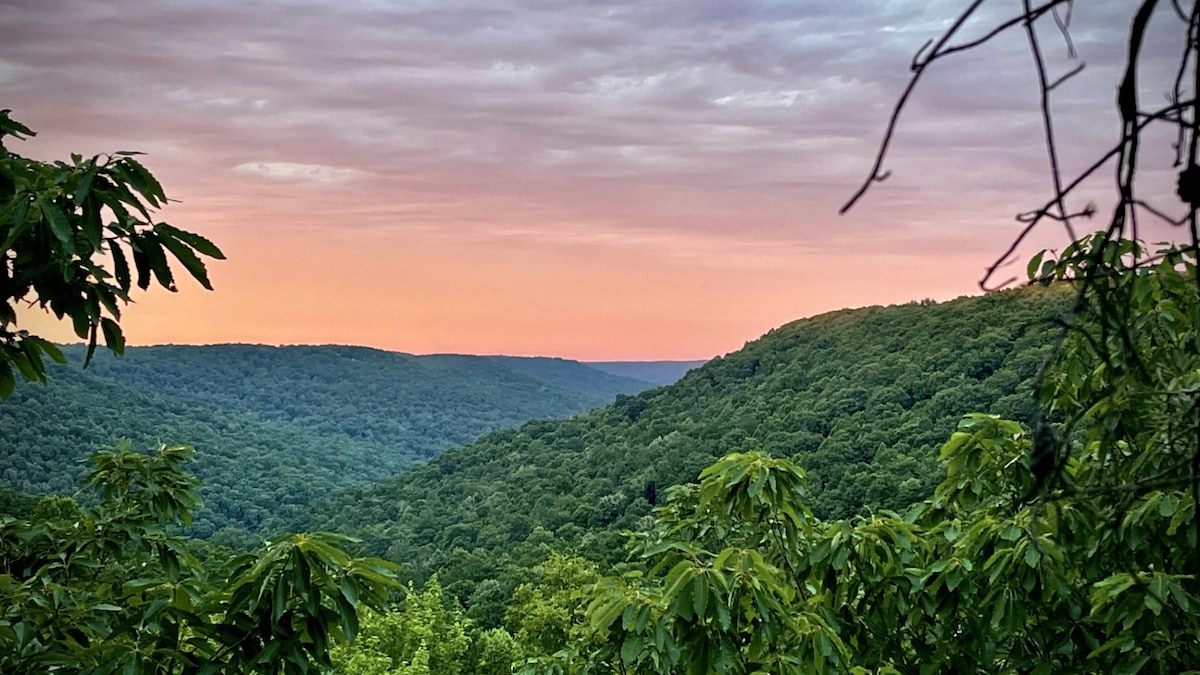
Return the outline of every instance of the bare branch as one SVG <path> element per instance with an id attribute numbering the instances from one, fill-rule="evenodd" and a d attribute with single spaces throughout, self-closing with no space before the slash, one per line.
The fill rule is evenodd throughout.
<path id="1" fill-rule="evenodd" d="M 1041 111 L 1047 152 L 1060 220 L 1072 241 L 1077 238 L 1068 215 L 1062 190 L 1062 180 L 1054 131 L 1050 100 L 1051 85 L 1049 84 L 1045 66 L 1033 19 L 1028 17 L 1024 24 L 1031 51 L 1035 64 L 1040 91 Z M 1029 0 L 1023 0 L 1023 5 L 1027 18 L 1033 11 Z"/>
<path id="2" fill-rule="evenodd" d="M 935 44 L 929 58 L 923 61 L 918 58 L 925 49 L 924 45 L 914 58 L 912 65 L 914 73 L 909 83 L 894 108 L 874 163 L 867 179 L 852 198 L 838 212 L 844 215 L 867 191 L 871 184 L 880 180 L 882 165 L 893 136 L 898 119 L 909 97 L 915 89 L 928 64 L 983 3 L 986 0 L 973 0 L 972 4 L 965 10 Z"/>
<path id="3" fill-rule="evenodd" d="M 997 290 L 1009 284 L 993 285 L 991 279 L 999 268 L 1003 267 L 1005 261 L 1012 257 L 1020 246 L 1047 215 L 1057 202 L 1060 196 L 1065 197 L 1121 153 L 1124 146 L 1124 139 L 1097 160 L 1063 188 L 1061 195 L 1056 195 L 1039 209 L 1019 215 L 1018 220 L 1026 223 L 1026 227 L 1021 230 L 1008 247 L 987 269 L 978 286 L 985 291 Z M 1169 118 L 1170 115 L 1188 106 L 1193 105 L 1193 100 L 1173 104 L 1155 112 L 1141 115 L 1138 121 L 1139 130 L 1154 122 Z"/>
<path id="4" fill-rule="evenodd" d="M 950 41 L 983 4 L 986 0 L 974 0 L 936 41 L 927 41 L 915 54 L 910 67 L 913 74 L 894 107 L 887 125 L 874 162 L 868 176 L 856 192 L 839 210 L 839 214 L 845 214 L 865 195 L 873 183 L 879 182 L 885 177 L 882 166 L 891 144 L 900 115 L 928 66 L 938 60 L 959 52 L 970 50 L 988 42 L 1009 29 L 1028 21 L 1035 21 L 1061 4 L 1069 4 L 1072 0 L 1051 0 L 1012 19 L 1002 22 L 981 37 L 955 46 L 947 46 Z"/>

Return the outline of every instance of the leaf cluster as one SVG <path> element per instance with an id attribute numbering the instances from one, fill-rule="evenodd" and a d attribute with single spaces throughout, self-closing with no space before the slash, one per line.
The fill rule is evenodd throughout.
<path id="1" fill-rule="evenodd" d="M 646 567 L 602 579 L 592 588 L 588 614 L 591 649 L 561 655 L 541 672 L 748 673 L 1192 673 L 1200 659 L 1198 527 L 1196 512 L 1197 411 L 1200 324 L 1194 251 L 1164 250 L 1158 264 L 1117 270 L 1106 264 L 1104 285 L 1091 285 L 1045 381 L 1044 404 L 1059 421 L 1046 437 L 1016 422 L 981 414 L 968 415 L 939 452 L 946 476 L 930 498 L 904 515 L 882 511 L 841 520 L 815 521 L 808 510 L 804 475 L 793 463 L 754 452 L 728 456 L 701 474 L 699 485 L 673 490 L 652 531 L 631 537 L 631 551 Z M 1052 482 L 1042 473 L 1038 445 L 1056 443 L 1063 467 Z M 1123 330 L 1103 325 L 1103 305 L 1122 298 Z M 1083 260 L 1107 255 L 1108 239 L 1096 238 L 1076 248 Z M 1067 252 L 1066 262 L 1054 262 L 1069 280 L 1079 268 Z M 1135 254 L 1136 243 L 1118 245 Z"/>
<path id="2" fill-rule="evenodd" d="M 330 534 L 286 535 L 266 544 L 261 550 L 224 562 L 203 563 L 175 530 L 187 524 L 199 502 L 195 480 L 181 469 L 194 451 L 188 446 L 160 446 L 153 456 L 133 452 L 127 443 L 92 456 L 94 468 L 86 483 L 94 490 L 94 504 L 82 506 L 66 497 L 48 497 L 39 502 L 30 519 L 0 518 L 0 670 L 6 673 L 67 672 L 110 673 L 304 673 L 330 666 L 330 645 L 356 637 L 358 604 L 382 608 L 396 586 L 395 567 L 380 560 L 352 558 L 342 548 L 353 541 Z"/>
<path id="3" fill-rule="evenodd" d="M 59 319 L 69 319 L 76 334 L 87 343 L 89 361 L 101 334 L 108 349 L 120 355 L 126 342 L 120 325 L 121 307 L 130 301 L 134 286 L 144 291 L 154 284 L 175 292 L 176 283 L 170 260 L 178 262 L 203 287 L 212 290 L 203 258 L 224 259 L 222 252 L 208 239 L 154 219 L 154 211 L 166 205 L 167 198 L 161 185 L 130 151 L 90 157 L 73 154 L 68 162 L 40 162 L 13 153 L 5 143 L 6 138 L 23 139 L 35 134 L 4 111 L 0 112 L 0 295 L 0 398 L 8 398 L 15 386 L 14 368 L 27 380 L 45 381 L 44 356 L 62 363 L 62 352 L 46 341 L 17 328 L 17 311 L 22 302 L 50 311 Z"/>

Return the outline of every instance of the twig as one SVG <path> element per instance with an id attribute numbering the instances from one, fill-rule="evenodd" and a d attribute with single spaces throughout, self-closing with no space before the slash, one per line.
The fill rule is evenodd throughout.
<path id="1" fill-rule="evenodd" d="M 1052 87 L 1048 82 L 1046 70 L 1033 19 L 1027 18 L 1024 24 L 1030 48 L 1035 64 L 1039 84 L 1041 109 L 1047 152 L 1060 220 L 1072 242 L 1077 238 L 1074 228 L 1071 224 L 1062 190 L 1062 182 L 1050 103 L 1050 94 Z M 1022 0 L 1026 18 L 1032 14 L 1031 0 Z"/>
<path id="2" fill-rule="evenodd" d="M 866 193 L 872 184 L 886 178 L 881 172 L 883 162 L 891 143 L 900 114 L 928 65 L 933 59 L 937 58 L 937 54 L 978 8 L 982 5 L 985 0 L 974 0 L 935 44 L 928 59 L 921 61 L 914 57 L 912 66 L 913 74 L 907 86 L 894 107 L 874 163 L 867 179 L 851 199 L 840 209 L 839 214 L 844 214 Z M 923 52 L 926 47 L 922 47 L 917 56 Z"/>

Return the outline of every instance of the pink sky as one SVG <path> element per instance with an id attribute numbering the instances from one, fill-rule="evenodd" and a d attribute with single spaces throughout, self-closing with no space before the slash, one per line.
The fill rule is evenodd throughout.
<path id="1" fill-rule="evenodd" d="M 131 344 L 236 342 L 361 344 L 399 351 L 554 355 L 582 359 L 692 359 L 725 353 L 790 320 L 844 307 L 973 294 L 984 268 L 1016 232 L 1013 214 L 1040 204 L 1048 186 L 1031 61 L 1021 35 L 933 72 L 911 105 L 888 164 L 894 175 L 845 218 L 835 212 L 867 172 L 891 105 L 905 84 L 912 52 L 942 28 L 963 3 L 935 0 L 793 2 L 705 0 L 575 3 L 540 0 L 237 3 L 230 0 L 100 3 L 77 0 L 33 0 L 0 6 L 0 104 L 40 134 L 14 150 L 43 159 L 127 149 L 140 150 L 174 200 L 162 218 L 217 241 L 230 259 L 210 265 L 215 293 L 186 283 L 179 293 L 150 292 L 128 309 L 124 323 Z M 1066 168 L 1083 168 L 1117 136 L 1111 101 L 1120 66 L 1129 3 L 1113 0 L 1078 5 L 1072 35 L 1088 70 L 1055 94 Z M 1177 32 L 1163 8 L 1142 85 L 1156 98 L 1170 78 Z M 1147 152 L 1145 172 L 1169 186 L 1169 148 L 1164 141 Z M 27 313 L 21 326 L 63 340 L 71 335 L 44 317 Z M 1060 38 L 1045 31 L 1053 71 L 1070 69 Z M 1076 205 L 1105 195 L 1102 181 Z M 1147 239 L 1172 237 L 1164 228 Z"/>

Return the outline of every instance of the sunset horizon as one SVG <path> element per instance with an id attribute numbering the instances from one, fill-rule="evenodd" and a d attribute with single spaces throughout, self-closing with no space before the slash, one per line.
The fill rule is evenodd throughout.
<path id="1" fill-rule="evenodd" d="M 134 3 L 122 9 L 52 0 L 0 9 L 0 26 L 13 38 L 0 47 L 0 104 L 39 135 L 8 149 L 41 160 L 137 149 L 173 201 L 155 217 L 212 239 L 229 258 L 209 264 L 214 293 L 182 280 L 179 293 L 140 292 L 121 318 L 129 344 L 354 344 L 401 352 L 561 356 L 581 360 L 695 360 L 725 354 L 785 323 L 836 309 L 978 295 L 984 270 L 1020 230 L 1014 216 L 1037 206 L 1050 191 L 1037 91 L 1025 39 L 1016 32 L 979 53 L 932 70 L 902 117 L 884 169 L 892 173 L 845 217 L 836 212 L 866 178 L 893 105 L 908 81 L 912 54 L 956 13 L 952 3 L 693 3 L 671 7 L 618 3 L 573 8 L 514 0 L 405 6 L 311 2 L 248 9 L 235 3 Z M 1113 2 L 1078 7 L 1073 45 L 1088 68 L 1054 92 L 1064 172 L 1086 168 L 1120 131 L 1109 99 L 1122 63 L 1127 7 Z M 1038 248 L 1063 246 L 1065 237 L 1047 232 L 1020 248 L 999 280 L 1024 277 L 1024 260 Z M 71 329 L 32 309 L 22 314 L 20 328 L 57 340 L 73 339 Z M 1171 192 L 1170 160 L 1158 152 L 1143 161 L 1142 176 L 1164 195 Z M 1108 174 L 1081 187 L 1071 205 L 1111 204 Z M 1150 61 L 1178 58 L 1173 38 L 1148 42 Z M 1048 34 L 1055 73 L 1075 64 Z M 1151 242 L 1176 237 L 1168 227 L 1147 223 L 1142 235 Z"/>

